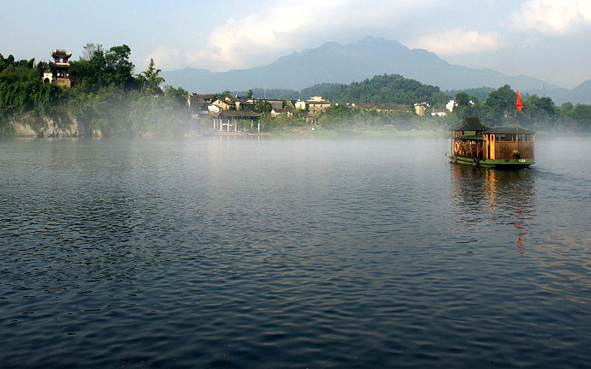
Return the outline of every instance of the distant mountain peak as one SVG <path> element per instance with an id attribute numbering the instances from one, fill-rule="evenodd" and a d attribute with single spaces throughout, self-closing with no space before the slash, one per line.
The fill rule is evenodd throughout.
<path id="1" fill-rule="evenodd" d="M 352 43 L 349 45 L 362 44 L 384 44 L 399 45 L 404 46 L 399 41 L 393 40 L 389 40 L 382 37 L 381 37 L 368 36 L 364 38 L 357 42 Z"/>
<path id="2" fill-rule="evenodd" d="M 183 68 L 175 71 L 180 71 L 193 73 L 202 74 L 207 74 L 212 73 L 210 70 L 206 69 L 202 69 L 190 67 L 185 67 Z M 165 71 L 164 71 L 163 73 L 169 73 Z"/>
<path id="3" fill-rule="evenodd" d="M 498 88 L 506 84 L 519 87 L 523 92 L 546 89 L 558 91 L 558 87 L 535 78 L 524 76 L 513 77 L 488 69 L 476 69 L 450 64 L 430 51 L 422 49 L 411 49 L 399 42 L 379 37 L 368 36 L 358 41 L 344 45 L 334 42 L 327 42 L 318 47 L 295 52 L 277 59 L 274 63 L 254 68 L 217 73 L 202 70 L 188 69 L 161 73 L 168 83 L 193 91 L 202 93 L 228 90 L 241 91 L 258 88 L 295 89 L 299 90 L 321 83 L 345 83 L 358 82 L 376 75 L 397 74 L 430 85 L 438 86 L 443 90 L 455 90 L 484 87 Z"/>
<path id="4" fill-rule="evenodd" d="M 341 47 L 342 47 L 342 45 L 336 42 L 326 42 L 320 47 L 321 49 L 324 48 Z"/>

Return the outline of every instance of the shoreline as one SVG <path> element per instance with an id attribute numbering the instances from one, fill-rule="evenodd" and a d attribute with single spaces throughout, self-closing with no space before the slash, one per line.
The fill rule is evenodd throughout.
<path id="1" fill-rule="evenodd" d="M 440 129 L 426 130 L 413 129 L 407 130 L 385 129 L 339 131 L 327 130 L 320 127 L 314 127 L 315 129 L 299 127 L 295 128 L 274 131 L 262 132 L 250 132 L 244 131 L 233 132 L 215 131 L 211 130 L 205 131 L 190 131 L 182 135 L 176 136 L 161 136 L 149 134 L 144 136 L 138 137 L 115 136 L 107 137 L 102 136 L 84 137 L 70 135 L 50 136 L 42 136 L 30 134 L 12 135 L 0 135 L 0 140 L 75 140 L 79 139 L 88 140 L 115 139 L 151 140 L 158 139 L 193 139 L 207 137 L 256 137 L 279 138 L 372 138 L 417 137 L 442 138 L 449 138 L 449 131 Z M 539 131 L 535 133 L 540 137 L 545 137 L 550 136 L 563 138 L 578 137 L 587 135 L 591 137 L 591 134 L 572 132 Z"/>

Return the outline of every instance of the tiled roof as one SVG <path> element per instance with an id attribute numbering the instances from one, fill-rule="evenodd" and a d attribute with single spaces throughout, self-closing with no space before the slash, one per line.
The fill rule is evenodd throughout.
<path id="1" fill-rule="evenodd" d="M 465 117 L 464 120 L 463 125 L 455 129 L 455 130 L 460 131 L 485 131 L 490 129 L 490 127 L 484 126 L 480 121 L 478 117 Z"/>

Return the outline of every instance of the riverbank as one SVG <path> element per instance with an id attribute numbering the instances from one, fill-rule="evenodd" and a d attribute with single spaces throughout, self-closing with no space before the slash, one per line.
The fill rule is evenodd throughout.
<path id="1" fill-rule="evenodd" d="M 316 126 L 284 127 L 280 129 L 261 132 L 244 131 L 230 132 L 194 127 L 188 127 L 183 131 L 165 135 L 161 138 L 168 138 L 179 137 L 188 138 L 204 136 L 226 136 L 230 137 L 255 136 L 298 137 L 340 137 L 347 136 L 370 137 L 399 136 L 417 136 L 438 137 L 447 136 L 449 131 L 438 129 L 414 129 L 403 130 L 390 127 L 384 127 L 372 129 L 331 130 Z M 1 138 L 77 138 L 81 136 L 75 123 L 61 128 L 48 118 L 43 122 L 42 127 L 34 127 L 27 123 L 10 122 L 9 133 L 0 135 Z M 160 136 L 149 132 L 144 132 L 139 138 L 152 139 Z M 90 138 L 99 139 L 105 137 L 98 129 Z"/>
<path id="2" fill-rule="evenodd" d="M 397 137 L 449 137 L 449 131 L 443 127 L 427 127 L 423 126 L 418 128 L 402 129 L 389 125 L 361 129 L 357 128 L 335 130 L 324 128 L 320 125 L 296 126 L 283 126 L 278 129 L 260 132 L 244 130 L 233 132 L 214 130 L 191 122 L 175 132 L 154 132 L 146 130 L 141 135 L 133 137 L 140 139 L 173 138 L 193 138 L 206 136 L 235 137 L 257 136 L 264 137 L 317 137 L 321 138 L 362 137 L 366 138 Z M 68 124 L 59 124 L 52 119 L 47 118 L 40 121 L 36 120 L 37 124 L 32 124 L 27 121 L 23 122 L 9 121 L 9 133 L 0 134 L 0 138 L 77 138 L 82 137 L 75 121 Z M 538 137 L 550 135 L 564 137 L 580 137 L 580 132 L 557 132 L 549 130 L 535 132 Z M 86 137 L 94 139 L 106 138 L 99 129 L 93 131 L 91 135 Z M 123 138 L 127 136 L 107 136 L 111 138 Z"/>
<path id="3" fill-rule="evenodd" d="M 401 130 L 393 128 L 389 128 L 358 130 L 340 130 L 338 131 L 325 129 L 320 126 L 312 127 L 292 127 L 266 132 L 234 132 L 212 131 L 202 134 L 205 136 L 264 136 L 287 137 L 386 137 L 390 136 L 395 137 L 413 136 L 436 137 L 448 137 L 450 131 L 438 129 L 424 130 L 417 129 Z"/>

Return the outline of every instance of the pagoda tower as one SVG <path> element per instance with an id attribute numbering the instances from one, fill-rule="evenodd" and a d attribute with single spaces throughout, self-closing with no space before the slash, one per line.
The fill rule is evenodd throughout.
<path id="1" fill-rule="evenodd" d="M 42 79 L 43 83 L 52 83 L 54 78 L 48 62 L 44 62 L 43 65 L 43 74 Z"/>
<path id="2" fill-rule="evenodd" d="M 68 60 L 72 54 L 64 49 L 57 49 L 50 54 L 54 59 L 54 63 L 56 76 L 55 81 L 58 86 L 67 87 L 71 87 L 71 82 L 69 76 L 69 64 Z"/>

